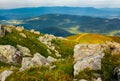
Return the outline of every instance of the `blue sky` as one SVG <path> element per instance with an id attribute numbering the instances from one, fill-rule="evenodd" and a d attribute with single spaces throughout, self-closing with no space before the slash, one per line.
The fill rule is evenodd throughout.
<path id="1" fill-rule="evenodd" d="M 99 8 L 104 7 L 119 8 L 120 8 L 120 0 L 0 0 L 0 6 L 1 10 L 3 8 L 14 8 L 27 7 L 31 7 L 46 6 L 67 6 L 82 7 L 95 7 Z"/>

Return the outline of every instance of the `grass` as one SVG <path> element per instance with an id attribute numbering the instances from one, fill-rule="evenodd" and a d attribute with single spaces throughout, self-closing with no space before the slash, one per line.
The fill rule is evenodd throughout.
<path id="1" fill-rule="evenodd" d="M 11 75 L 8 77 L 6 81 L 72 81 L 73 77 L 73 65 L 71 61 L 73 60 L 70 56 L 69 58 L 65 58 L 65 60 L 62 60 L 55 63 L 53 65 L 55 64 L 56 66 L 53 70 L 49 70 L 49 67 L 42 66 L 40 67 L 36 67 L 28 69 L 23 72 L 16 71 Z"/>
<path id="2" fill-rule="evenodd" d="M 86 44 L 94 44 L 98 43 L 102 44 L 106 42 L 107 41 L 113 41 L 113 39 L 107 36 L 96 34 L 78 34 L 80 35 L 76 35 L 68 37 L 67 38 L 67 39 L 75 41 L 79 43 Z"/>
<path id="3" fill-rule="evenodd" d="M 14 29 L 12 29 L 12 33 L 6 33 L 6 35 L 7 36 L 0 38 L 0 45 L 11 45 L 16 47 L 16 45 L 21 45 L 26 47 L 30 49 L 31 50 L 31 54 L 33 54 L 37 52 L 38 52 L 46 57 L 49 55 L 47 51 L 47 47 L 37 39 L 39 36 L 41 36 L 41 35 L 37 35 L 30 32 L 26 30 L 23 31 L 23 33 L 25 33 L 27 37 L 28 38 L 25 38 L 18 34 L 21 32 L 19 32 Z"/>
<path id="4" fill-rule="evenodd" d="M 106 54 L 102 60 L 102 67 L 101 65 L 102 69 L 101 72 L 102 70 L 102 81 L 110 81 L 111 79 L 113 70 L 115 67 L 120 65 L 120 57 L 119 59 L 120 55 L 116 55 Z"/>

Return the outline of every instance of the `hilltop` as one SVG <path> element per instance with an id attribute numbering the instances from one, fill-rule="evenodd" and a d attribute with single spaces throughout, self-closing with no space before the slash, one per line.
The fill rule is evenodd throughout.
<path id="1" fill-rule="evenodd" d="M 92 80 L 98 81 L 96 79 L 102 78 L 103 81 L 110 81 L 112 75 L 114 80 L 115 79 L 116 79 L 112 73 L 114 68 L 115 68 L 120 65 L 119 64 L 119 59 L 120 49 L 119 51 L 120 45 L 120 38 L 118 37 L 112 36 L 107 36 L 96 34 L 80 34 L 67 37 L 66 38 L 62 37 L 57 37 L 53 35 L 49 34 L 43 34 L 40 32 L 33 29 L 29 30 L 23 29 L 25 28 L 21 26 L 1 25 L 0 28 L 0 80 L 4 81 L 6 78 L 6 81 L 15 81 L 19 80 L 24 81 L 41 81 L 39 80 L 48 81 L 73 81 L 78 80 L 85 79 L 88 81 L 94 81 Z M 97 75 L 94 74 L 99 74 Z"/>

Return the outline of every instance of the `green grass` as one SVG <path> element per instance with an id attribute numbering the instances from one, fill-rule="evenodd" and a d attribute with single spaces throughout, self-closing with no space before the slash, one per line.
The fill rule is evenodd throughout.
<path id="1" fill-rule="evenodd" d="M 98 43 L 102 44 L 106 42 L 107 41 L 112 41 L 114 40 L 110 37 L 102 35 L 96 34 L 90 34 L 84 33 L 86 34 L 80 34 L 67 37 L 67 39 L 72 40 L 76 42 L 84 44 L 84 43 L 87 44 L 94 44 Z"/>
<path id="2" fill-rule="evenodd" d="M 21 45 L 26 47 L 30 49 L 31 50 L 31 54 L 33 54 L 37 52 L 38 52 L 46 57 L 49 55 L 47 51 L 47 47 L 42 43 L 38 40 L 38 37 L 41 35 L 37 35 L 30 32 L 26 30 L 23 31 L 23 33 L 25 33 L 27 37 L 28 38 L 25 38 L 19 35 L 20 32 L 19 32 L 14 29 L 13 28 L 12 33 L 6 33 L 6 36 L 1 38 L 0 39 L 0 45 L 13 45 L 11 46 Z"/>
<path id="3" fill-rule="evenodd" d="M 102 60 L 102 67 L 101 65 L 102 69 L 102 80 L 105 81 L 110 81 L 112 74 L 113 70 L 115 67 L 120 65 L 120 57 L 119 59 L 120 55 L 116 55 L 106 54 Z"/>
<path id="4" fill-rule="evenodd" d="M 57 66 L 52 70 L 49 70 L 49 68 L 44 66 L 31 68 L 26 70 L 23 72 L 16 71 L 11 75 L 8 77 L 6 81 L 72 81 L 73 77 L 73 63 L 70 61 L 74 60 L 70 57 L 68 58 L 64 59 L 66 60 L 55 62 L 57 63 L 53 63 Z"/>

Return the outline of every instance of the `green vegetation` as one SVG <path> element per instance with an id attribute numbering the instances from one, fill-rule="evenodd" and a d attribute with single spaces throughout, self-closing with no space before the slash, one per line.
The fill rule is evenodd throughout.
<path id="1" fill-rule="evenodd" d="M 94 71 L 89 69 L 90 68 L 87 68 L 82 71 L 76 76 L 75 77 L 75 78 L 80 79 L 85 79 L 89 81 L 92 81 L 93 78 L 95 78 L 94 73 Z"/>
<path id="2" fill-rule="evenodd" d="M 73 53 L 74 45 L 77 43 L 69 40 L 63 40 L 55 39 L 51 41 L 55 46 L 56 48 L 60 53 L 60 55 L 61 53 L 63 58 L 70 56 L 72 57 Z"/>
<path id="3" fill-rule="evenodd" d="M 80 34 L 67 37 L 67 39 L 72 40 L 76 42 L 84 44 L 84 43 L 87 44 L 98 44 L 101 43 L 99 44 L 103 43 L 102 44 L 106 42 L 107 41 L 112 41 L 114 40 L 110 37 L 102 35 L 96 34 L 89 34 L 85 33 L 87 34 Z"/>
<path id="4" fill-rule="evenodd" d="M 102 77 L 103 81 L 110 81 L 111 79 L 113 70 L 115 67 L 120 65 L 120 57 L 119 59 L 120 55 L 112 55 L 108 53 L 109 54 L 106 54 L 102 60 L 102 67 L 101 65 L 102 69 Z"/>
<path id="5" fill-rule="evenodd" d="M 13 72 L 13 74 L 8 77 L 6 81 L 72 81 L 73 79 L 74 78 L 81 79 L 85 79 L 89 81 L 93 81 L 91 80 L 95 77 L 94 73 L 97 73 L 102 75 L 102 77 L 103 81 L 110 81 L 111 75 L 114 68 L 120 64 L 120 55 L 116 55 L 106 54 L 104 58 L 102 60 L 102 70 L 100 71 L 94 71 L 88 68 L 87 68 L 79 73 L 80 74 L 74 77 L 73 75 L 73 61 L 74 61 L 73 57 L 73 53 L 74 45 L 79 43 L 92 44 L 104 43 L 107 41 L 113 41 L 120 42 L 120 37 L 107 36 L 95 34 L 91 34 L 85 33 L 86 34 L 81 34 L 68 37 L 67 36 L 67 40 L 55 39 L 54 38 L 51 42 L 53 46 L 54 45 L 56 50 L 60 52 L 59 53 L 63 56 L 62 57 L 57 59 L 61 59 L 60 60 L 51 64 L 51 66 L 54 65 L 56 65 L 56 67 L 50 70 L 50 68 L 44 66 L 31 68 L 26 70 L 22 72 L 19 72 L 20 64 L 14 65 L 11 65 L 17 67 L 16 68 Z M 44 56 L 46 57 L 50 55 L 47 51 L 47 46 L 38 40 L 39 35 L 40 36 L 43 36 L 43 34 L 38 35 L 38 34 L 31 33 L 31 32 L 27 30 L 24 30 L 21 32 L 15 30 L 17 29 L 13 28 L 12 28 L 12 33 L 9 33 L 7 32 L 5 37 L 1 37 L 0 40 L 0 45 L 11 45 L 16 47 L 18 44 L 26 47 L 30 49 L 32 55 L 37 52 L 38 52 Z M 10 68 L 11 64 L 0 62 L 0 72 Z M 28 37 L 26 38 L 22 37 L 19 33 L 23 33 Z M 54 53 L 54 51 L 50 50 L 52 52 L 51 56 L 56 57 Z"/>
<path id="6" fill-rule="evenodd" d="M 69 57 L 62 61 L 59 61 L 53 64 L 56 64 L 56 67 L 54 69 L 50 70 L 49 69 L 49 68 L 44 66 L 40 67 L 36 67 L 25 70 L 27 71 L 21 72 L 17 72 L 19 71 L 14 72 L 11 76 L 8 77 L 6 81 L 72 81 L 73 77 L 73 65 L 72 63 L 73 59 Z"/>
<path id="7" fill-rule="evenodd" d="M 6 33 L 6 36 L 1 38 L 0 39 L 0 45 L 14 45 L 12 46 L 20 45 L 24 46 L 30 49 L 31 50 L 31 54 L 33 54 L 37 52 L 38 52 L 47 57 L 48 56 L 47 47 L 42 43 L 38 40 L 38 37 L 41 35 L 38 35 L 34 34 L 29 31 L 25 30 L 22 32 L 26 34 L 27 38 L 25 38 L 18 34 L 21 33 L 21 32 L 16 31 L 13 27 L 12 31 L 12 33 Z"/>

